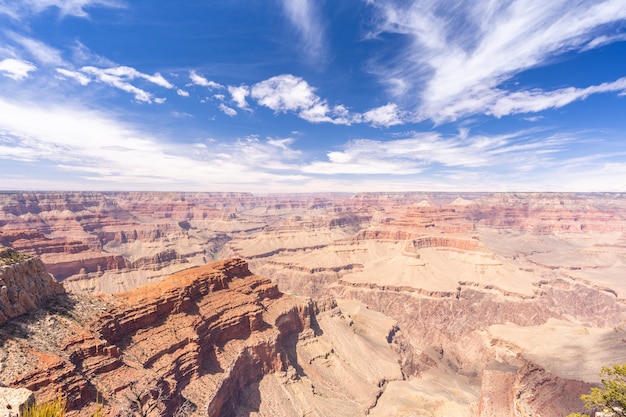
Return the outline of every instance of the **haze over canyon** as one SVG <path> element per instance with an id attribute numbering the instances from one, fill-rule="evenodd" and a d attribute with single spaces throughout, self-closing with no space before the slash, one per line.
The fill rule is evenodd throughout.
<path id="1" fill-rule="evenodd" d="M 600 366 L 626 362 L 626 193 L 441 193 L 437 192 L 255 195 L 242 193 L 68 192 L 4 192 L 0 199 L 0 384 L 33 390 L 38 402 L 63 391 L 72 416 L 86 415 L 101 404 L 108 416 L 124 410 L 132 392 L 141 391 L 144 401 L 158 403 L 158 415 L 230 416 L 436 416 L 464 417 L 529 416 L 557 417 L 585 410 L 579 397 L 597 383 Z"/>

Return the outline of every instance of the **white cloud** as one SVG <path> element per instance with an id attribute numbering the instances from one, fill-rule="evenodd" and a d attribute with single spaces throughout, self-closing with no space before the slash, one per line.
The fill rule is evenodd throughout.
<path id="1" fill-rule="evenodd" d="M 192 118 L 195 117 L 191 114 L 184 112 L 173 111 L 172 114 L 174 117 L 182 119 L 188 118 Z"/>
<path id="2" fill-rule="evenodd" d="M 619 34 L 617 35 L 610 35 L 612 36 L 602 35 L 597 37 L 591 40 L 588 44 L 584 46 L 582 50 L 584 51 L 594 49 L 606 45 L 616 42 L 626 41 L 626 34 Z"/>
<path id="3" fill-rule="evenodd" d="M 298 170 L 298 166 L 291 163 L 299 160 L 301 156 L 301 151 L 293 150 L 290 146 L 293 142 L 292 138 L 276 139 L 270 138 L 264 141 L 260 140 L 257 136 L 249 136 L 244 139 L 237 140 L 234 144 L 233 149 L 231 153 L 252 166 L 273 170 L 288 170 L 293 172 L 287 175 L 294 175 L 294 172 Z"/>
<path id="4" fill-rule="evenodd" d="M 81 67 L 81 71 L 94 76 L 98 81 L 134 95 L 135 99 L 139 101 L 151 103 L 153 99 L 153 95 L 148 92 L 137 87 L 125 81 L 123 77 L 117 75 L 111 74 L 106 70 L 105 70 L 90 66 Z"/>
<path id="5" fill-rule="evenodd" d="M 579 157 L 555 158 L 554 153 L 570 153 L 575 144 L 586 139 L 580 135 L 554 136 L 535 130 L 497 136 L 473 135 L 468 129 L 450 136 L 433 133 L 408 133 L 410 137 L 388 141 L 364 139 L 348 142 L 342 148 L 329 151 L 325 161 L 307 162 L 305 154 L 296 149 L 292 138 L 262 138 L 251 136 L 237 140 L 220 141 L 212 138 L 191 143 L 169 142 L 159 133 L 159 141 L 151 134 L 101 112 L 67 106 L 63 104 L 15 102 L 0 97 L 0 159 L 11 161 L 17 175 L 2 179 L 4 188 L 120 190 L 211 190 L 260 192 L 335 191 L 475 190 L 556 191 L 620 191 L 625 187 L 626 169 L 623 153 L 604 150 L 602 154 L 591 154 L 580 148 Z"/>
<path id="6" fill-rule="evenodd" d="M 53 177 L 59 177 L 59 184 L 71 181 L 70 188 L 91 189 L 139 189 L 174 190 L 180 189 L 217 190 L 257 189 L 261 186 L 270 187 L 274 184 L 302 183 L 306 177 L 296 172 L 271 173 L 270 171 L 290 169 L 283 161 L 293 161 L 300 153 L 289 148 L 290 141 L 273 139 L 264 141 L 254 137 L 222 144 L 212 140 L 210 144 L 186 144 L 161 142 L 150 135 L 100 112 L 47 103 L 14 103 L 0 97 L 0 159 L 41 163 L 48 167 L 44 179 L 38 180 L 49 187 L 54 187 Z M 7 182 L 2 185 L 9 188 L 12 184 Z M 14 184 L 25 184 L 19 181 Z"/>
<path id="7" fill-rule="evenodd" d="M 222 112 L 231 117 L 233 117 L 237 115 L 237 111 L 234 109 L 227 106 L 223 103 L 220 103 L 218 107 Z"/>
<path id="8" fill-rule="evenodd" d="M 57 8 L 62 16 L 73 16 L 85 18 L 89 16 L 85 9 L 98 6 L 118 8 L 124 7 L 123 1 L 109 0 L 21 0 L 17 1 L 13 0 L 0 0 L 0 12 L 9 16 L 15 19 L 20 19 L 26 16 L 40 13 L 49 8 L 53 7 Z"/>
<path id="9" fill-rule="evenodd" d="M 317 95 L 314 88 L 303 79 L 290 74 L 282 74 L 254 84 L 250 90 L 250 96 L 259 104 L 279 113 L 293 112 L 299 117 L 311 123 L 329 123 L 345 125 L 350 125 L 354 123 L 367 123 L 377 127 L 386 127 L 404 123 L 407 113 L 399 110 L 398 106 L 392 103 L 370 110 L 363 114 L 351 112 L 343 105 L 330 106 L 328 102 Z"/>
<path id="10" fill-rule="evenodd" d="M 101 67 L 112 67 L 116 65 L 114 62 L 93 52 L 86 46 L 84 44 L 77 40 L 71 48 L 72 54 L 72 62 L 76 65 L 89 65 Z"/>
<path id="11" fill-rule="evenodd" d="M 37 67 L 29 62 L 17 59 L 8 58 L 0 61 L 0 73 L 6 77 L 8 77 L 18 81 L 28 77 L 30 72 L 36 71 Z"/>
<path id="12" fill-rule="evenodd" d="M 185 97 L 189 97 L 189 92 L 186 91 L 181 89 L 177 89 L 176 91 L 179 96 Z"/>
<path id="13" fill-rule="evenodd" d="M 249 94 L 261 105 L 267 107 L 278 113 L 294 112 L 301 118 L 312 123 L 319 123 L 324 122 L 348 125 L 358 120 L 358 115 L 350 115 L 349 111 L 342 105 L 332 107 L 325 101 L 315 94 L 315 89 L 301 78 L 288 74 L 283 74 L 260 82 L 252 86 Z"/>
<path id="14" fill-rule="evenodd" d="M 324 31 L 320 21 L 319 13 L 316 8 L 317 2 L 310 0 L 281 0 L 282 5 L 286 15 L 291 23 L 299 33 L 301 40 L 299 44 L 301 46 L 300 50 L 306 53 L 311 61 L 315 60 L 319 65 L 319 59 L 323 58 L 324 52 Z"/>
<path id="15" fill-rule="evenodd" d="M 366 174 L 409 175 L 423 172 L 433 165 L 455 168 L 472 169 L 505 166 L 518 171 L 532 170 L 551 161 L 550 154 L 561 150 L 567 139 L 552 137 L 538 139 L 526 132 L 498 136 L 470 135 L 467 130 L 461 130 L 456 136 L 446 137 L 438 133 L 415 133 L 409 138 L 386 141 L 363 139 L 351 141 L 344 145 L 341 151 L 328 152 L 326 161 L 315 161 L 304 167 L 303 172 L 322 174 Z M 512 167 L 510 161 L 517 161 Z"/>
<path id="16" fill-rule="evenodd" d="M 497 117 L 501 117 L 505 115 L 521 113 L 538 112 L 546 109 L 562 107 L 575 101 L 583 99 L 592 94 L 611 92 L 622 92 L 626 91 L 626 76 L 610 83 L 605 83 L 598 85 L 585 88 L 577 88 L 571 87 L 549 92 L 545 92 L 540 90 L 524 91 L 505 94 L 503 93 L 487 106 L 487 114 L 491 114 Z"/>
<path id="17" fill-rule="evenodd" d="M 6 32 L 7 36 L 18 44 L 37 61 L 42 64 L 47 65 L 59 66 L 64 64 L 60 51 L 40 41 L 17 34 L 13 32 Z"/>
<path id="18" fill-rule="evenodd" d="M 143 78 L 157 85 L 171 90 L 175 86 L 168 81 L 159 73 L 158 72 L 153 75 L 144 74 L 137 72 L 137 76 L 141 78 Z M 121 68 L 123 67 L 119 67 L 117 68 Z"/>
<path id="19" fill-rule="evenodd" d="M 165 98 L 155 98 L 154 101 L 156 104 L 161 104 L 165 103 L 167 99 Z"/>
<path id="20" fill-rule="evenodd" d="M 390 103 L 388 104 L 368 111 L 363 114 L 363 120 L 366 122 L 371 124 L 376 127 L 380 126 L 385 127 L 402 124 L 404 123 L 403 117 L 396 104 Z"/>
<path id="21" fill-rule="evenodd" d="M 193 84 L 210 88 L 211 89 L 222 89 L 225 87 L 224 86 L 218 83 L 209 80 L 192 70 L 189 74 L 189 77 Z"/>
<path id="22" fill-rule="evenodd" d="M 116 66 L 108 68 L 96 68 L 92 66 L 87 66 L 80 69 L 88 72 L 98 74 L 104 74 L 121 79 L 134 80 L 132 79 L 140 78 L 144 79 L 159 86 L 169 89 L 175 88 L 174 86 L 157 72 L 153 75 L 142 73 L 131 67 L 125 66 Z"/>
<path id="23" fill-rule="evenodd" d="M 175 87 L 171 83 L 161 76 L 158 72 L 152 75 L 142 73 L 133 68 L 125 66 L 120 66 L 108 68 L 98 68 L 91 66 L 85 66 L 80 69 L 81 73 L 92 75 L 100 82 L 120 89 L 134 95 L 136 100 L 149 103 L 153 101 L 153 95 L 150 93 L 127 82 L 139 78 L 144 79 L 159 86 L 170 89 Z M 165 101 L 162 99 L 155 99 L 154 101 L 159 104 Z"/>
<path id="24" fill-rule="evenodd" d="M 386 69 L 379 72 L 383 80 L 394 86 L 396 93 L 417 98 L 422 118 L 431 118 L 437 121 L 450 120 L 473 113 L 480 113 L 511 92 L 499 89 L 503 82 L 520 72 L 546 63 L 555 56 L 564 52 L 594 46 L 594 32 L 600 27 L 626 18 L 626 3 L 622 0 L 588 1 L 546 0 L 512 0 L 507 2 L 483 1 L 459 3 L 454 7 L 441 7 L 441 3 L 428 0 L 413 0 L 408 3 L 391 0 L 370 0 L 380 12 L 380 25 L 376 31 L 404 34 L 412 40 L 409 46 L 402 50 Z M 595 46 L 601 45 L 606 39 L 595 39 Z"/>
<path id="25" fill-rule="evenodd" d="M 82 73 L 61 68 L 56 68 L 56 72 L 65 77 L 73 79 L 83 86 L 84 86 L 88 85 L 91 81 L 91 79 Z"/>
<path id="26" fill-rule="evenodd" d="M 278 112 L 297 111 L 310 108 L 321 102 L 320 98 L 314 93 L 314 90 L 304 79 L 288 74 L 273 77 L 267 80 L 258 83 L 253 86 L 251 90 L 251 97 L 257 100 L 259 104 Z"/>
<path id="27" fill-rule="evenodd" d="M 232 99 L 239 108 L 244 109 L 249 109 L 248 102 L 247 104 L 246 98 L 250 93 L 249 86 L 242 85 L 237 87 L 233 86 L 228 86 L 228 90 L 231 95 Z"/>

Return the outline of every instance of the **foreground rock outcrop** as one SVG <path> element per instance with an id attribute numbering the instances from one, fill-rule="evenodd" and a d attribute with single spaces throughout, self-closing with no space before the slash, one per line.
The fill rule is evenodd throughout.
<path id="1" fill-rule="evenodd" d="M 13 417 L 21 415 L 25 412 L 27 408 L 33 405 L 35 400 L 33 393 L 29 390 L 24 388 L 14 389 L 0 386 L 0 417 Z"/>
<path id="2" fill-rule="evenodd" d="M 360 415 L 373 405 L 387 380 L 403 379 L 397 356 L 388 344 L 387 336 L 395 324 L 378 313 L 347 306 L 352 315 L 346 318 L 333 299 L 315 303 L 309 299 L 283 295 L 269 279 L 252 275 L 243 259 L 231 259 L 177 273 L 157 284 L 150 284 L 129 292 L 106 297 L 57 299 L 49 308 L 23 319 L 13 319 L 0 329 L 2 351 L 0 374 L 4 385 L 32 389 L 40 402 L 63 391 L 73 415 L 85 415 L 100 402 L 109 416 L 131 407 L 130 398 L 141 398 L 144 405 L 157 404 L 161 415 L 172 415 L 182 407 L 198 416 L 233 416 L 254 408 L 263 415 L 292 415 L 295 409 L 319 409 L 312 415 Z M 269 408 L 252 400 L 260 383 L 285 388 L 284 396 L 273 397 L 274 405 Z M 351 360 L 352 349 L 359 346 L 362 359 Z M 332 391 L 338 386 L 344 387 L 342 394 Z M 373 345 L 379 353 L 367 351 Z M 378 364 L 371 368 L 372 358 Z M 261 396 L 272 395 L 263 390 Z M 328 398 L 335 398 L 329 407 Z"/>
<path id="3" fill-rule="evenodd" d="M 41 398 L 59 391 L 66 393 L 71 408 L 80 409 L 96 399 L 96 393 L 112 412 L 124 408 L 124 394 L 138 388 L 163 404 L 163 412 L 170 414 L 186 400 L 212 415 L 226 415 L 236 404 L 240 388 L 268 373 L 286 369 L 287 363 L 280 340 L 309 326 L 313 305 L 307 300 L 296 300 L 281 294 L 269 280 L 252 275 L 242 260 L 231 260 L 177 274 L 160 283 L 142 287 L 132 292 L 121 294 L 106 300 L 107 308 L 87 323 L 69 321 L 62 324 L 71 326 L 71 331 L 60 340 L 47 340 L 53 349 L 35 351 L 39 361 L 29 373 L 15 370 L 11 380 L 2 381 L 11 385 L 33 389 Z M 17 361 L 9 354 L 5 361 Z"/>
<path id="4" fill-rule="evenodd" d="M 0 325 L 11 319 L 43 305 L 49 297 L 65 292 L 63 286 L 55 280 L 46 270 L 44 265 L 38 258 L 32 257 L 0 245 Z"/>

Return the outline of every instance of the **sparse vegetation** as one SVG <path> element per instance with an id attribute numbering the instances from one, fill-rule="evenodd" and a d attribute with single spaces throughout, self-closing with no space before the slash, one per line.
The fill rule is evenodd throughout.
<path id="1" fill-rule="evenodd" d="M 59 394 L 56 398 L 39 404 L 35 404 L 27 408 L 21 417 L 64 417 L 66 414 L 67 402 L 65 397 Z M 96 409 L 91 417 L 104 417 L 104 407 L 97 399 L 96 404 Z"/>
<path id="2" fill-rule="evenodd" d="M 66 399 L 62 395 L 58 395 L 57 398 L 44 402 L 40 404 L 35 404 L 27 408 L 22 417 L 61 417 L 65 416 L 66 410 Z"/>
<path id="3" fill-rule="evenodd" d="M 599 411 L 603 413 L 607 416 L 626 417 L 626 364 L 621 365 L 615 365 L 611 367 L 601 367 L 600 376 L 603 377 L 602 382 L 603 388 L 592 388 L 590 394 L 581 395 L 581 398 L 584 402 L 587 409 L 592 410 L 592 415 Z M 589 414 L 579 413 L 573 413 L 567 417 L 589 417 Z"/>
<path id="4" fill-rule="evenodd" d="M 18 252 L 11 248 L 0 246 L 0 266 L 9 265 L 15 264 L 24 260 L 30 258 L 30 256 L 26 254 Z"/>

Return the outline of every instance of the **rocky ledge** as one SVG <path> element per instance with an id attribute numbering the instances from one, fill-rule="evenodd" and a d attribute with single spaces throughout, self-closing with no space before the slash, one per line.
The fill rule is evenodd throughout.
<path id="1" fill-rule="evenodd" d="M 38 318 L 46 332 L 36 332 L 37 324 L 19 319 L 0 329 L 4 356 L 0 360 L 1 382 L 11 387 L 23 387 L 34 391 L 38 400 L 44 400 L 61 392 L 65 394 L 74 415 L 83 415 L 95 407 L 96 401 L 104 404 L 106 416 L 130 408 L 131 399 L 137 395 L 147 407 L 150 403 L 160 404 L 162 415 L 171 415 L 181 407 L 194 408 L 199 415 L 230 415 L 236 409 L 243 388 L 269 373 L 288 370 L 289 363 L 286 344 L 296 342 L 298 333 L 310 328 L 315 305 L 308 299 L 290 297 L 283 294 L 267 279 L 252 274 L 242 259 L 231 259 L 177 273 L 157 284 L 150 284 L 129 292 L 87 301 L 75 299 L 56 309 L 65 313 L 52 315 L 50 310 Z M 85 303 L 100 306 L 92 313 L 79 313 Z M 24 329 L 33 337 L 12 337 L 11 334 Z"/>
<path id="2" fill-rule="evenodd" d="M 64 292 L 62 284 L 56 282 L 52 276 L 48 274 L 43 264 L 39 259 L 0 245 L 0 326 L 10 318 L 16 317 L 40 306 L 50 297 Z"/>

